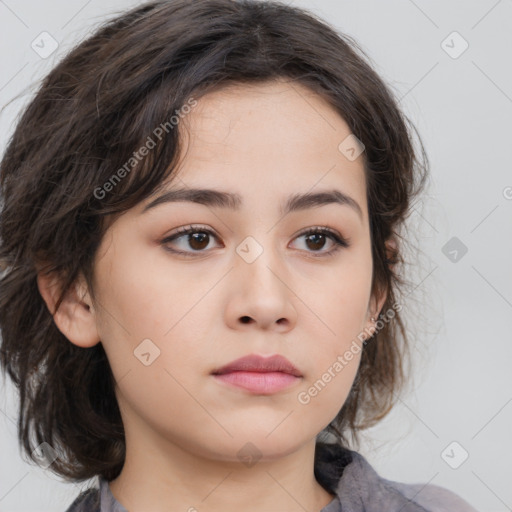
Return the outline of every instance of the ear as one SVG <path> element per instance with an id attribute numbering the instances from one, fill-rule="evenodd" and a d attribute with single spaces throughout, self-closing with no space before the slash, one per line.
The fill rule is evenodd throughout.
<path id="1" fill-rule="evenodd" d="M 367 319 L 368 325 L 373 326 L 377 320 L 378 315 L 381 311 L 383 307 L 388 295 L 387 290 L 381 292 L 378 297 L 372 296 L 370 302 L 367 315 Z M 398 246 L 396 241 L 393 237 L 385 241 L 388 264 L 392 268 L 396 262 L 397 250 Z M 374 322 L 371 321 L 371 317 L 375 318 Z"/>
<path id="2" fill-rule="evenodd" d="M 61 289 L 61 284 L 58 278 L 54 275 L 38 272 L 37 277 L 37 282 L 39 290 L 49 310 L 53 317 L 55 324 L 65 337 L 74 344 L 83 348 L 88 348 L 97 344 L 100 340 L 97 330 L 95 314 L 93 306 L 85 280 L 81 273 L 77 280 L 71 287 L 65 296 L 58 310 L 54 311 Z"/>

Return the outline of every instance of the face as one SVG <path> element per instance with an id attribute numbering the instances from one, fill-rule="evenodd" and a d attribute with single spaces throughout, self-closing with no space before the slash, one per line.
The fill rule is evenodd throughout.
<path id="1" fill-rule="evenodd" d="M 346 399 L 360 362 L 354 343 L 375 312 L 371 299 L 372 263 L 363 158 L 349 159 L 338 147 L 351 133 L 346 123 L 322 98 L 302 86 L 280 82 L 261 85 L 234 86 L 202 97 L 180 125 L 187 150 L 176 177 L 157 194 L 121 216 L 109 228 L 97 253 L 95 276 L 97 301 L 92 309 L 98 339 L 103 344 L 117 382 L 116 391 L 127 435 L 151 436 L 212 459 L 237 460 L 239 450 L 250 441 L 264 458 L 274 458 L 291 452 L 312 439 L 335 417 Z M 241 388 L 211 373 L 236 359 L 251 354 L 284 356 L 298 369 L 301 376 L 275 379 L 282 387 L 257 388 L 264 380 L 245 380 L 253 389 Z M 196 195 L 202 202 L 182 199 L 148 206 L 165 191 L 203 189 L 237 195 L 226 201 L 211 201 L 212 195 Z M 307 194 L 325 194 L 313 200 L 288 200 Z M 350 349 L 353 358 L 342 365 L 338 359 Z"/>

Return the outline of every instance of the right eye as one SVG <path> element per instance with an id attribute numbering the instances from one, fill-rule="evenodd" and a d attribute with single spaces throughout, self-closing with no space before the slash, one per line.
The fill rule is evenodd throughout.
<path id="1" fill-rule="evenodd" d="M 187 226 L 178 229 L 175 233 L 167 237 L 161 241 L 161 244 L 166 245 L 165 250 L 187 256 L 192 256 L 196 253 L 205 252 L 206 247 L 207 248 L 212 237 L 218 239 L 216 235 L 209 229 L 199 226 Z M 183 238 L 182 245 L 182 250 L 177 250 L 169 248 L 167 246 L 170 242 L 174 242 Z"/>

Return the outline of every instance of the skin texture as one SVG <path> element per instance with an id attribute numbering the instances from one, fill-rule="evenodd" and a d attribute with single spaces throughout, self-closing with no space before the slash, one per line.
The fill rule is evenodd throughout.
<path id="1" fill-rule="evenodd" d="M 326 101 L 302 85 L 280 81 L 271 83 L 233 86 L 205 96 L 179 126 L 188 147 L 175 181 L 166 188 L 212 188 L 241 194 L 243 203 L 238 211 L 187 202 L 167 203 L 142 213 L 150 198 L 124 214 L 109 227 L 96 257 L 95 280 L 98 301 L 94 304 L 82 279 L 53 318 L 69 341 L 84 348 L 102 342 L 117 382 L 116 392 L 126 432 L 127 458 L 120 476 L 110 483 L 111 492 L 130 511 L 196 510 L 216 512 L 243 511 L 318 511 L 334 498 L 315 481 L 313 470 L 315 437 L 335 417 L 347 397 L 359 364 L 359 353 L 306 404 L 299 403 L 298 393 L 308 390 L 365 329 L 373 327 L 370 318 L 380 311 L 386 297 L 370 297 L 372 264 L 366 189 L 362 157 L 349 161 L 337 147 L 351 132 L 342 118 Z M 254 394 L 218 381 L 210 372 L 247 354 L 285 355 L 303 374 L 291 387 L 272 394 Z M 362 218 L 348 205 L 330 204 L 281 215 L 279 209 L 290 194 L 337 189 L 351 196 L 362 208 Z M 331 256 L 324 255 L 336 246 L 328 236 L 324 241 L 301 235 L 305 229 L 327 226 L 350 240 L 350 248 L 341 247 Z M 162 240 L 192 223 L 211 230 L 217 237 L 193 240 L 187 235 L 166 244 Z M 146 366 L 133 353 L 145 338 L 159 348 L 159 356 Z M 236 251 L 250 235 L 264 251 L 250 264 Z M 51 312 L 56 296 L 51 281 L 39 275 L 39 288 Z M 248 442 L 256 453 L 252 464 L 244 463 L 240 455 L 249 453 Z M 193 252 L 191 257 L 174 254 L 165 248 Z"/>

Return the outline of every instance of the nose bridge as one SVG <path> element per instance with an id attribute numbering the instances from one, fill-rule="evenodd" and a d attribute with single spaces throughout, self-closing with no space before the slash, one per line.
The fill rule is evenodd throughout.
<path id="1" fill-rule="evenodd" d="M 236 248 L 236 252 L 240 260 L 236 265 L 242 268 L 243 279 L 249 279 L 254 283 L 255 282 L 264 289 L 276 287 L 279 289 L 282 285 L 281 280 L 275 275 L 281 272 L 282 266 L 279 262 L 280 255 L 277 245 L 272 242 L 272 234 L 266 234 L 248 235 Z"/>
<path id="2" fill-rule="evenodd" d="M 237 278 L 240 279 L 239 290 L 245 299 L 244 301 L 247 308 L 246 314 L 262 321 L 277 320 L 281 318 L 293 315 L 292 294 L 291 290 L 286 284 L 286 276 L 285 265 L 281 260 L 282 256 L 277 243 L 274 242 L 272 232 L 247 236 L 236 248 L 237 256 L 240 260 L 236 263 L 237 271 Z"/>

